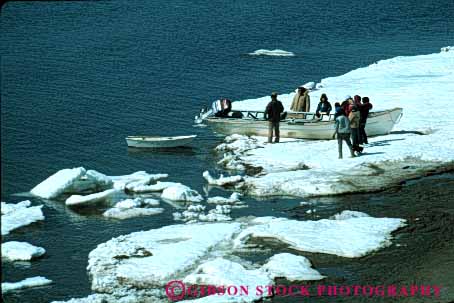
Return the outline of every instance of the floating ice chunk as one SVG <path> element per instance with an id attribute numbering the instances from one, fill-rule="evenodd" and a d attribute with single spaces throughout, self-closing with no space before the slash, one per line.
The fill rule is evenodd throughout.
<path id="1" fill-rule="evenodd" d="M 289 57 L 294 56 L 296 55 L 292 52 L 290 52 L 283 50 L 278 49 L 272 50 L 263 49 L 259 49 L 251 53 L 249 53 L 249 55 L 254 56 L 278 56 Z"/>
<path id="2" fill-rule="evenodd" d="M 216 205 L 216 208 L 209 211 L 209 213 L 224 214 L 229 214 L 231 211 L 232 207 L 229 205 Z"/>
<path id="3" fill-rule="evenodd" d="M 269 292 L 264 289 L 262 296 L 256 291 L 257 287 L 262 287 L 274 284 L 273 280 L 260 269 L 246 269 L 241 264 L 227 260 L 223 258 L 218 258 L 204 263 L 198 266 L 193 274 L 187 275 L 182 282 L 194 285 L 213 285 L 236 286 L 238 293 L 230 298 L 227 294 L 223 295 L 224 299 L 222 302 L 253 302 L 260 299 L 263 296 L 270 296 Z M 240 286 L 247 287 L 249 290 L 247 294 L 243 292 L 241 296 L 239 294 Z M 216 300 L 217 295 L 211 295 L 213 296 L 205 297 L 204 302 L 212 302 L 210 299 Z"/>
<path id="4" fill-rule="evenodd" d="M 158 181 L 156 184 L 148 185 L 137 185 L 133 187 L 129 186 L 129 190 L 134 192 L 136 193 L 155 192 L 159 192 L 169 187 L 177 185 L 181 185 L 181 183 L 171 182 L 162 182 Z"/>
<path id="5" fill-rule="evenodd" d="M 87 172 L 82 166 L 77 168 L 69 169 L 63 169 L 52 175 L 42 182 L 33 188 L 30 192 L 34 195 L 42 198 L 49 199 L 57 198 L 61 194 L 63 193 L 69 188 L 82 176 Z"/>
<path id="6" fill-rule="evenodd" d="M 184 185 L 180 184 L 168 187 L 162 192 L 161 197 L 163 199 L 165 199 L 173 201 L 182 201 L 195 202 L 199 202 L 203 201 L 203 197 L 196 191 Z"/>
<path id="7" fill-rule="evenodd" d="M 1 217 L 1 234 L 4 235 L 9 234 L 9 232 L 13 230 L 30 224 L 40 220 L 44 220 L 44 216 L 42 212 L 42 205 L 30 207 L 26 207 L 26 205 L 30 205 L 29 201 L 23 201 L 21 205 L 18 207 L 20 203 L 15 205 L 15 208 L 10 204 L 2 202 L 2 207 L 9 211 Z"/>
<path id="8" fill-rule="evenodd" d="M 299 281 L 320 280 L 324 278 L 317 270 L 313 269 L 311 263 L 307 258 L 287 253 L 280 253 L 282 254 L 277 254 L 271 257 L 266 264 L 262 266 L 262 269 L 267 272 L 269 276 L 273 279 L 280 277 L 285 278 L 290 281 Z"/>
<path id="9" fill-rule="evenodd" d="M 145 198 L 144 200 L 143 198 L 142 205 L 145 206 L 158 206 L 160 204 L 159 200 L 154 199 L 150 198 Z"/>
<path id="10" fill-rule="evenodd" d="M 29 207 L 31 205 L 31 201 L 27 200 L 14 204 L 15 203 L 9 203 L 1 202 L 1 215 L 6 214 L 22 209 Z"/>
<path id="11" fill-rule="evenodd" d="M 103 216 L 110 218 L 121 219 L 126 219 L 135 217 L 142 216 L 156 215 L 161 213 L 165 210 L 162 208 L 118 208 L 114 207 L 116 208 L 111 208 L 107 210 L 103 213 Z"/>
<path id="12" fill-rule="evenodd" d="M 114 294 L 130 294 L 140 290 L 142 296 L 161 294 L 164 286 L 168 281 L 182 279 L 187 271 L 194 267 L 199 260 L 203 258 L 218 245 L 231 240 L 234 234 L 240 230 L 240 223 L 209 223 L 211 224 L 173 225 L 147 231 L 137 232 L 125 236 L 121 236 L 99 245 L 89 255 L 89 261 L 88 270 L 91 277 L 93 291 Z"/>
<path id="13" fill-rule="evenodd" d="M 189 205 L 187 209 L 188 211 L 195 212 L 202 212 L 204 211 L 206 207 L 202 205 Z"/>
<path id="14" fill-rule="evenodd" d="M 45 253 L 45 249 L 41 247 L 38 247 L 26 242 L 8 241 L 10 242 L 2 243 L 1 248 L 2 257 L 11 261 L 29 261 L 34 258 L 40 257 Z"/>
<path id="15" fill-rule="evenodd" d="M 288 244 L 292 248 L 297 250 L 318 253 L 328 253 L 350 258 L 363 256 L 370 252 L 390 245 L 391 232 L 405 225 L 405 219 L 362 217 L 339 220 L 334 220 L 324 219 L 316 221 L 298 221 L 279 218 L 274 218 L 266 217 L 261 219 L 263 223 L 249 227 L 242 231 L 235 240 L 235 247 L 240 247 L 245 244 L 249 238 L 273 238 L 281 242 Z M 253 223 L 259 223 L 260 221 L 253 220 Z"/>
<path id="16" fill-rule="evenodd" d="M 329 219 L 340 220 L 344 220 L 352 218 L 371 217 L 367 214 L 362 212 L 347 210 L 345 210 L 340 213 L 334 215 Z"/>
<path id="17" fill-rule="evenodd" d="M 235 176 L 225 177 L 221 174 L 220 178 L 216 179 L 213 178 L 208 171 L 204 171 L 206 172 L 203 172 L 203 177 L 207 180 L 208 184 L 222 186 L 233 185 L 243 180 L 243 177 L 238 175 Z"/>
<path id="18" fill-rule="evenodd" d="M 137 198 L 133 199 L 128 199 L 117 202 L 114 206 L 116 208 L 120 208 L 124 209 L 131 208 L 140 207 L 142 204 L 142 199 L 140 198 Z"/>
<path id="19" fill-rule="evenodd" d="M 204 214 L 200 214 L 198 215 L 198 219 L 199 221 L 210 222 L 218 222 L 229 221 L 233 219 L 231 217 L 224 214 L 222 214 L 214 212 L 211 212 L 206 215 Z"/>
<path id="20" fill-rule="evenodd" d="M 229 198 L 219 197 L 212 197 L 207 199 L 207 203 L 214 204 L 240 204 L 241 202 L 239 198 L 241 197 L 241 194 L 234 192 Z"/>
<path id="21" fill-rule="evenodd" d="M 103 202 L 107 200 L 117 193 L 118 193 L 118 189 L 109 189 L 102 192 L 83 196 L 79 195 L 73 195 L 68 198 L 65 203 L 66 205 L 70 206 L 89 205 L 98 203 Z"/>
<path id="22" fill-rule="evenodd" d="M 15 283 L 8 282 L 2 283 L 2 294 L 5 294 L 14 291 L 22 289 L 34 287 L 47 285 L 52 283 L 52 281 L 48 279 L 44 278 L 46 277 L 36 276 L 38 277 L 33 277 L 25 279 L 19 282 L 13 282 Z"/>
<path id="23" fill-rule="evenodd" d="M 139 171 L 129 175 L 115 176 L 109 176 L 109 178 L 113 180 L 114 184 L 113 187 L 121 190 L 125 189 L 127 184 L 130 184 L 130 190 L 134 191 L 134 186 L 142 186 L 146 185 L 163 178 L 167 178 L 169 176 L 166 174 L 149 174 L 144 171 Z"/>

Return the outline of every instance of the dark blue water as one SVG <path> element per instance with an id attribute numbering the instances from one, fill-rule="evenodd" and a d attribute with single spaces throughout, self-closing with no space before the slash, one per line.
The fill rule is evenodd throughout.
<path id="1" fill-rule="evenodd" d="M 220 141 L 206 129 L 192 128 L 193 118 L 201 107 L 220 97 L 228 97 L 234 100 L 259 97 L 274 91 L 286 93 L 303 83 L 341 74 L 379 60 L 402 55 L 415 55 L 438 52 L 441 47 L 454 44 L 454 4 L 453 0 L 423 1 L 397 0 L 390 3 L 367 1 L 161 1 L 112 0 L 108 1 L 48 2 L 9 2 L 1 9 L 1 85 L 2 201 L 16 202 L 22 199 L 12 194 L 28 191 L 35 185 L 59 169 L 79 166 L 100 171 L 110 175 L 131 173 L 138 170 L 170 174 L 170 180 L 182 182 L 201 192 L 204 182 L 201 176 L 204 169 L 216 169 L 212 148 Z M 7 236 L 5 240 L 26 240 L 46 248 L 48 253 L 45 258 L 26 266 L 5 264 L 3 280 L 10 281 L 41 274 L 56 281 L 56 285 L 40 290 L 30 290 L 7 297 L 18 302 L 43 302 L 90 294 L 85 268 L 88 252 L 98 244 L 114 236 L 137 230 L 152 228 L 172 223 L 170 207 L 161 217 L 138 218 L 121 222 L 101 219 L 98 214 L 73 213 L 58 202 L 45 202 L 46 221 Z M 200 135 L 192 149 L 175 153 L 154 153 L 134 152 L 127 149 L 124 136 L 137 134 L 176 135 L 193 133 Z M 296 53 L 296 57 L 252 57 L 245 54 L 260 49 L 282 49 Z M 38 205 L 44 201 L 32 200 Z"/>

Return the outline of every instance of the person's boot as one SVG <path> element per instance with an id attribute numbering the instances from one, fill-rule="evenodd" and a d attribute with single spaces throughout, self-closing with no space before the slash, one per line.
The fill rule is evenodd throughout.
<path id="1" fill-rule="evenodd" d="M 356 156 L 354 152 L 353 149 L 350 149 L 351 154 L 351 158 L 357 157 Z"/>

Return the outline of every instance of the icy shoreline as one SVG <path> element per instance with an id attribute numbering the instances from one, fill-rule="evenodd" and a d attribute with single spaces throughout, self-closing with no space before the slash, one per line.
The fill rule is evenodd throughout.
<path id="1" fill-rule="evenodd" d="M 224 143 L 215 148 L 224 156 L 218 163 L 227 169 L 244 171 L 252 167 L 253 174 L 236 186 L 251 196 L 294 196 L 303 197 L 379 191 L 407 180 L 431 174 L 454 170 L 454 109 L 451 104 L 454 94 L 454 52 L 445 47 L 440 53 L 408 57 L 398 57 L 381 61 L 366 67 L 357 69 L 341 76 L 323 79 L 319 84 L 310 83 L 317 88 L 311 92 L 311 110 L 315 109 L 321 94 L 326 93 L 332 103 L 342 100 L 345 95 L 359 94 L 370 98 L 375 110 L 382 110 L 402 106 L 404 114 L 402 120 L 389 135 L 370 138 L 364 155 L 351 159 L 337 160 L 337 142 L 333 140 L 306 141 L 302 140 L 284 140 L 278 144 L 264 144 L 265 139 L 257 137 L 251 138 L 235 135 L 227 137 Z M 269 101 L 269 97 L 233 102 L 233 109 L 263 110 Z M 279 95 L 287 111 L 290 106 L 294 93 Z"/>

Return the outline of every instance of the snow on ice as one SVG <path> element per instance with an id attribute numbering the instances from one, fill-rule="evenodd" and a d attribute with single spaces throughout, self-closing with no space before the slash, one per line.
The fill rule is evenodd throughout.
<path id="1" fill-rule="evenodd" d="M 27 288 L 35 287 L 47 285 L 52 283 L 52 281 L 44 277 L 38 276 L 36 277 L 27 278 L 21 281 L 17 282 L 6 282 L 2 283 L 2 294 L 4 294 L 18 290 L 24 289 Z"/>
<path id="2" fill-rule="evenodd" d="M 45 219 L 42 210 L 43 205 L 35 206 L 29 206 L 31 205 L 30 201 L 26 200 L 16 204 L 12 204 L 1 202 L 2 213 L 1 220 L 1 232 L 2 236 L 8 234 L 13 230 L 30 224 Z"/>
<path id="3" fill-rule="evenodd" d="M 11 241 L 4 243 L 2 243 L 1 248 L 2 257 L 10 261 L 29 261 L 34 258 L 37 258 L 41 256 L 45 253 L 45 249 L 41 247 L 38 247 L 26 242 Z"/>

